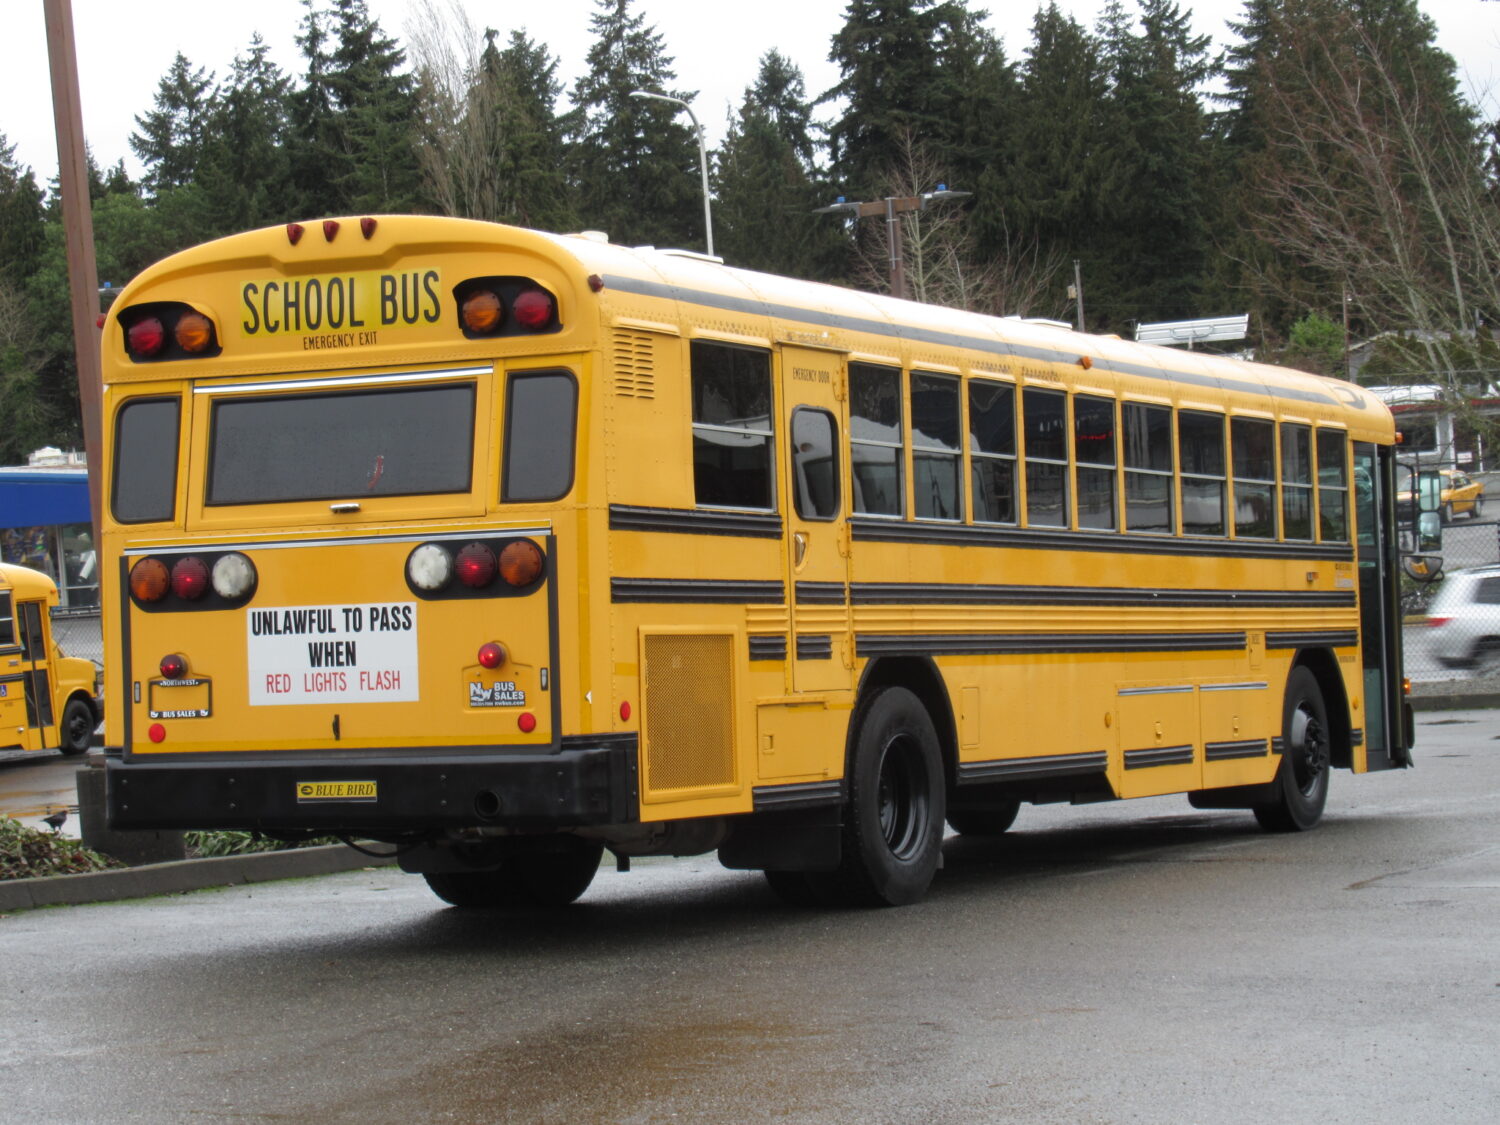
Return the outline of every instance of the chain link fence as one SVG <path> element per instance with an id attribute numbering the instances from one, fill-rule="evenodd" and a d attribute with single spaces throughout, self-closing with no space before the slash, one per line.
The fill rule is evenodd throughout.
<path id="1" fill-rule="evenodd" d="M 52 628 L 53 638 L 66 656 L 86 658 L 92 660 L 96 666 L 102 668 L 104 659 L 99 610 L 95 607 L 87 610 L 55 610 L 52 615 Z"/>
<path id="2" fill-rule="evenodd" d="M 1500 520 L 1459 516 L 1443 526 L 1443 569 L 1436 580 L 1424 583 L 1403 578 L 1403 632 L 1405 669 L 1414 684 L 1429 684 L 1455 690 L 1500 688 L 1500 578 Z M 1488 474 L 1487 496 L 1491 513 L 1500 505 L 1500 476 Z"/>

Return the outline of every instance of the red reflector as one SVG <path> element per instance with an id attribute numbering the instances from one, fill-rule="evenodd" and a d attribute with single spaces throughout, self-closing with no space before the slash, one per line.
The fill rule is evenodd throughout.
<path id="1" fill-rule="evenodd" d="M 481 588 L 488 585 L 494 578 L 497 567 L 496 555 L 489 547 L 481 543 L 472 543 L 459 550 L 455 564 L 456 572 L 461 582 L 472 588 Z"/>
<path id="2" fill-rule="evenodd" d="M 96 320 L 96 327 L 102 329 L 106 321 L 106 314 L 100 314 Z"/>
<path id="3" fill-rule="evenodd" d="M 1429 616 L 1427 619 L 1427 625 L 1434 627 L 1445 625 L 1449 623 L 1453 618 L 1445 616 Z"/>
<path id="4" fill-rule="evenodd" d="M 627 721 L 631 718 L 632 710 L 631 705 L 628 700 L 620 703 L 620 716 L 623 721 Z"/>
<path id="5" fill-rule="evenodd" d="M 140 560 L 133 565 L 130 574 L 130 587 L 132 595 L 139 601 L 149 603 L 159 601 L 165 597 L 170 587 L 170 575 L 167 567 L 161 560 L 147 557 Z"/>
<path id="6" fill-rule="evenodd" d="M 506 651 L 499 643 L 489 642 L 481 646 L 478 652 L 478 661 L 484 668 L 493 669 L 500 667 L 506 661 Z"/>
<path id="7" fill-rule="evenodd" d="M 166 737 L 166 732 L 164 726 L 159 723 L 153 723 L 148 730 L 148 736 L 153 743 L 160 743 L 164 741 Z"/>
<path id="8" fill-rule="evenodd" d="M 513 303 L 512 312 L 517 322 L 522 326 L 531 330 L 539 330 L 548 326 L 553 318 L 554 308 L 552 298 L 547 294 L 539 290 L 529 290 L 518 295 Z"/>
<path id="9" fill-rule="evenodd" d="M 167 337 L 161 320 L 153 316 L 147 316 L 132 324 L 127 331 L 127 344 L 130 351 L 136 355 L 149 357 L 158 354 L 164 347 Z"/>
<path id="10" fill-rule="evenodd" d="M 174 564 L 171 574 L 171 585 L 173 593 L 186 600 L 197 600 L 207 591 L 211 573 L 207 565 L 202 559 L 195 556 L 190 556 L 179 560 Z"/>
<path id="11" fill-rule="evenodd" d="M 339 223 L 332 219 L 323 221 L 322 226 L 326 241 L 333 241 L 339 229 Z"/>
<path id="12" fill-rule="evenodd" d="M 371 217 L 365 217 L 360 220 L 361 230 L 364 238 L 368 240 L 372 237 L 377 225 L 377 220 Z"/>
<path id="13" fill-rule="evenodd" d="M 286 229 L 290 244 L 295 246 L 298 243 L 304 232 L 303 225 L 296 223 L 288 223 Z"/>
<path id="14" fill-rule="evenodd" d="M 187 673 L 187 660 L 180 654 L 169 654 L 161 659 L 159 667 L 163 677 L 167 679 L 180 679 Z"/>
<path id="15" fill-rule="evenodd" d="M 523 733 L 531 733 L 536 728 L 536 719 L 534 715 L 529 712 L 522 712 L 518 717 L 518 728 Z"/>

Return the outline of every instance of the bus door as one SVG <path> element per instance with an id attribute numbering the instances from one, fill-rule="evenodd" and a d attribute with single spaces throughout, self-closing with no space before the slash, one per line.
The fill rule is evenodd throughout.
<path id="1" fill-rule="evenodd" d="M 788 434 L 785 460 L 789 611 L 788 659 L 794 692 L 848 689 L 853 656 L 849 635 L 849 532 L 843 483 L 843 389 L 846 385 L 845 360 L 838 352 L 784 345 L 779 354 L 783 433 Z"/>
<path id="2" fill-rule="evenodd" d="M 47 605 L 45 600 L 17 601 L 14 606 L 13 632 L 18 649 L 11 649 L 5 658 L 2 679 L 6 680 L 7 696 L 15 695 L 18 687 L 23 698 L 26 730 L 19 740 L 23 749 L 33 750 L 57 745 L 50 673 Z"/>
<path id="3" fill-rule="evenodd" d="M 1410 744 L 1402 690 L 1401 629 L 1399 614 L 1399 544 L 1396 532 L 1396 482 L 1393 449 L 1355 441 L 1354 445 L 1354 499 L 1357 536 L 1358 586 L 1361 632 L 1361 650 L 1367 766 L 1372 770 L 1411 765 Z"/>
<path id="4" fill-rule="evenodd" d="M 11 591 L 0 589 L 0 747 L 30 746 L 29 726 L 27 722 L 25 689 L 26 677 L 21 671 L 22 653 L 16 630 Z"/>

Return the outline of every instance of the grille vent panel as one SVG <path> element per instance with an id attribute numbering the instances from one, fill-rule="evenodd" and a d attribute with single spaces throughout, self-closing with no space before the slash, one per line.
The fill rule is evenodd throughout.
<path id="1" fill-rule="evenodd" d="M 622 396 L 644 399 L 654 399 L 655 340 L 650 334 L 621 330 L 614 332 L 612 352 L 615 394 Z"/>
<path id="2" fill-rule="evenodd" d="M 728 635 L 691 635 L 665 634 L 644 637 L 645 787 L 653 792 L 735 784 L 732 665 L 734 640 Z"/>

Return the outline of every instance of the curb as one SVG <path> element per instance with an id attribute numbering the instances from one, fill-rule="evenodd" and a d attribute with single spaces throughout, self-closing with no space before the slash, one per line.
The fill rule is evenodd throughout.
<path id="1" fill-rule="evenodd" d="M 1436 711 L 1500 709 L 1500 694 L 1492 692 L 1476 692 L 1478 693 L 1410 695 L 1409 699 L 1414 710 L 1418 712 Z"/>
<path id="2" fill-rule="evenodd" d="M 221 887 L 307 877 L 391 865 L 395 859 L 370 857 L 343 845 L 326 845 L 285 851 L 183 860 L 123 869 L 5 881 L 0 881 L 0 914 L 45 906 L 110 902 Z"/>

